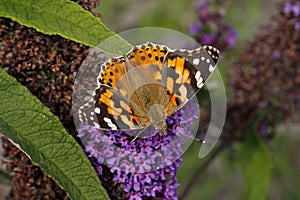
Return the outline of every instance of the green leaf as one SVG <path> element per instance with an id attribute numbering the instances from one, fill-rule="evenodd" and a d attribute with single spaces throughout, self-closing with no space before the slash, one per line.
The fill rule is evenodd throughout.
<path id="1" fill-rule="evenodd" d="M 263 200 L 267 199 L 269 188 L 271 176 L 272 168 L 272 162 L 270 154 L 266 148 L 264 143 L 258 138 L 256 131 L 251 130 L 246 133 L 246 137 L 241 149 L 240 153 L 240 157 L 242 167 L 242 171 L 244 176 L 245 191 L 243 200 Z"/>
<path id="2" fill-rule="evenodd" d="M 36 98 L 23 86 L 22 86 L 12 77 L 7 74 L 4 70 L 0 68 L 0 131 L 17 144 L 30 156 L 33 163 L 41 167 L 46 173 L 60 184 L 67 192 L 72 199 L 88 200 L 95 199 L 109 199 L 105 191 L 101 186 L 97 175 L 88 160 L 82 149 L 73 138 L 72 136 L 67 133 L 59 121 L 59 119 L 55 116 Z"/>
<path id="3" fill-rule="evenodd" d="M 17 0 L 0 0 L 0 16 L 10 18 L 23 25 L 34 28 L 38 31 L 46 34 L 53 35 L 57 34 L 63 37 L 88 46 L 97 48 L 100 50 L 113 55 L 122 55 L 133 47 L 126 41 L 107 28 L 101 21 L 100 19 L 94 16 L 89 12 L 83 9 L 80 5 L 68 0 L 27 0 L 23 1 Z M 109 41 L 105 41 L 108 37 Z"/>

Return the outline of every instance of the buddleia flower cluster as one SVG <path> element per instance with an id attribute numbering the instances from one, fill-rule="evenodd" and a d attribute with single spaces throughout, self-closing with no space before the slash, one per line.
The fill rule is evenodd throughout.
<path id="1" fill-rule="evenodd" d="M 300 15 L 300 1 L 292 1 L 280 5 L 280 10 L 276 15 L 272 17 L 271 22 L 259 30 L 262 30 L 254 37 L 255 39 L 250 43 L 245 51 L 236 62 L 230 74 L 231 78 L 230 85 L 232 89 L 232 93 L 227 116 L 227 131 L 231 133 L 231 138 L 239 139 L 246 128 L 253 123 L 263 139 L 269 139 L 273 137 L 275 126 L 280 123 L 291 122 L 298 120 L 300 96 L 300 33 L 299 29 Z M 227 140 L 231 140 L 228 136 Z"/>
<path id="2" fill-rule="evenodd" d="M 194 139 L 190 131 L 193 120 L 198 118 L 197 112 L 199 104 L 189 101 L 185 107 L 166 119 L 167 127 L 167 136 L 160 132 L 158 132 L 152 136 L 141 138 L 137 138 L 134 142 L 132 139 L 133 137 L 123 131 L 102 131 L 87 125 L 82 125 L 78 133 L 78 137 L 83 141 L 85 147 L 85 151 L 98 174 L 103 185 L 112 199 L 130 199 L 134 200 L 151 199 L 177 199 L 176 194 L 176 190 L 179 185 L 177 181 L 177 171 L 180 166 L 181 158 L 184 148 L 184 143 L 181 137 L 188 139 Z M 154 128 L 149 131 L 155 132 Z"/>
<path id="3" fill-rule="evenodd" d="M 204 1 L 199 4 L 196 8 L 196 10 L 198 21 L 190 25 L 189 30 L 190 34 L 199 44 L 204 45 L 211 45 L 215 47 L 221 51 L 221 57 L 220 61 L 219 66 L 222 66 L 222 61 L 224 56 L 228 55 L 226 49 L 235 47 L 238 37 L 238 33 L 231 24 L 226 21 L 224 16 L 227 14 L 228 7 L 225 1 L 214 0 L 212 1 Z M 211 114 L 210 107 L 206 101 L 201 108 L 201 120 L 199 125 L 199 129 L 197 137 L 202 141 L 206 138 L 207 134 L 208 125 L 210 124 Z M 209 99 L 209 95 L 204 91 L 197 96 L 201 95 L 200 99 Z"/>
<path id="4" fill-rule="evenodd" d="M 198 21 L 190 26 L 190 33 L 196 40 L 196 41 L 202 45 L 212 45 L 221 51 L 228 47 L 232 47 L 235 45 L 238 35 L 237 31 L 229 24 L 225 22 L 224 18 L 225 12 L 221 12 L 223 4 L 219 1 L 215 0 L 213 4 L 208 1 L 205 1 L 199 4 L 196 10 L 198 15 Z M 219 5 L 218 9 L 213 9 L 212 6 L 216 6 Z"/>

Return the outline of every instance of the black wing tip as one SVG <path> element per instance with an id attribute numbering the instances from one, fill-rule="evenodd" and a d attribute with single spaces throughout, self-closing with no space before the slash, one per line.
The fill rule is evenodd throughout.
<path id="1" fill-rule="evenodd" d="M 208 52 L 215 64 L 217 64 L 218 60 L 220 56 L 220 51 L 214 47 L 209 45 L 204 45 L 202 48 Z"/>

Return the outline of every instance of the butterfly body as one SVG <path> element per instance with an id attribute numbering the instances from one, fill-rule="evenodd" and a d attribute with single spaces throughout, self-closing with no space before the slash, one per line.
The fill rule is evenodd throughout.
<path id="1" fill-rule="evenodd" d="M 172 50 L 162 45 L 158 45 L 150 43 L 148 43 L 135 47 L 123 57 L 112 58 L 103 64 L 98 77 L 98 86 L 95 91 L 93 98 L 79 109 L 79 118 L 83 123 L 88 124 L 97 128 L 107 130 L 127 130 L 142 129 L 151 125 L 160 130 L 165 130 L 165 119 L 174 113 L 187 103 L 201 88 L 210 75 L 214 71 L 219 55 L 219 50 L 209 46 L 204 46 L 194 50 L 186 50 L 182 49 L 176 50 Z"/>

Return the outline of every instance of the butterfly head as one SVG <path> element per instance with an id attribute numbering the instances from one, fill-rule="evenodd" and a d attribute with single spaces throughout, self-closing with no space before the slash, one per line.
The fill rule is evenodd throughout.
<path id="1" fill-rule="evenodd" d="M 158 104 L 153 104 L 150 108 L 148 113 L 149 117 L 150 120 L 154 127 L 159 130 L 162 129 L 163 126 L 165 126 L 165 115 L 166 117 L 165 109 L 162 105 Z"/>

